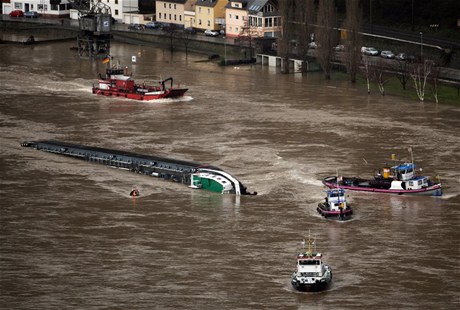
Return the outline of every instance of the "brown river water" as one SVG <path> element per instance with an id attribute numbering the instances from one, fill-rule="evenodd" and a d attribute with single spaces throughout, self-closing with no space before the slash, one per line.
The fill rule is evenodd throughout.
<path id="1" fill-rule="evenodd" d="M 258 65 L 223 68 L 204 60 L 204 55 L 176 53 L 172 55 L 158 48 L 114 43 L 111 55 L 124 64 L 129 64 L 137 81 L 173 76 L 176 83 L 190 87 L 187 96 L 179 100 L 141 102 L 91 95 L 91 86 L 105 66 L 100 62 L 81 60 L 69 48 L 73 42 L 34 46 L 0 45 L 0 177 L 0 309 L 392 309 L 458 309 L 460 305 L 460 108 L 426 103 L 366 92 L 339 81 L 326 82 L 320 74 L 298 75 L 280 75 L 275 69 Z M 238 197 L 194 190 L 182 185 L 21 147 L 22 140 L 51 139 L 176 158 L 215 165 L 233 174 L 252 191 L 260 195 Z M 401 196 L 349 192 L 349 199 L 355 211 L 355 218 L 347 222 L 336 222 L 323 219 L 316 211 L 317 204 L 326 195 L 320 179 L 335 174 L 369 176 L 393 155 L 410 160 L 409 147 L 414 149 L 414 160 L 427 176 L 439 175 L 444 186 L 443 197 Z M 291 289 L 290 280 L 302 240 L 310 231 L 334 274 L 333 285 L 329 290 L 317 293 L 300 293 Z M 134 184 L 140 189 L 141 197 L 135 200 L 128 196 Z M 137 56 L 137 62 L 131 65 L 131 56 Z"/>

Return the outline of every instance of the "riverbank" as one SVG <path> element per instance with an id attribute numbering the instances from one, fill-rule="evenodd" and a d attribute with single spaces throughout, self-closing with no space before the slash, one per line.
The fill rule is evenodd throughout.
<path id="1" fill-rule="evenodd" d="M 396 96 L 409 99 L 415 102 L 421 102 L 417 96 L 413 80 L 409 78 L 408 82 L 406 85 L 406 89 L 403 89 L 401 84 L 397 77 L 392 77 L 384 84 L 385 94 L 386 95 Z M 438 103 L 441 104 L 445 104 L 460 107 L 460 85 L 457 87 L 440 83 L 437 85 Z M 427 104 L 436 104 L 433 87 L 431 84 L 427 84 L 425 91 L 425 97 L 423 102 Z M 346 73 L 339 71 L 334 71 L 332 75 L 332 80 L 339 80 L 350 83 L 349 81 L 349 77 Z M 365 79 L 362 75 L 358 75 L 355 87 L 367 91 L 367 83 Z M 370 96 L 382 96 L 376 83 L 372 82 L 370 84 Z"/>
<path id="2" fill-rule="evenodd" d="M 184 37 L 172 36 L 157 30 L 135 31 L 128 30 L 126 25 L 115 25 L 113 32 L 113 40 L 119 42 L 142 45 L 150 45 L 169 49 L 173 52 L 178 51 L 192 52 L 206 55 L 210 59 L 220 58 L 220 64 L 232 64 L 236 61 L 246 60 L 251 53 L 249 49 L 235 44 L 234 39 L 222 38 L 211 38 L 199 35 Z M 2 32 L 1 42 L 22 44 L 33 34 L 36 44 L 41 44 L 65 40 L 69 41 L 76 40 L 78 33 L 78 21 L 68 21 L 61 23 L 56 20 L 42 20 L 31 20 L 0 20 Z M 438 88 L 438 103 L 460 106 L 460 76 L 455 83 L 450 85 L 439 83 Z M 392 77 L 385 84 L 385 94 L 399 96 L 413 100 L 419 101 L 411 79 L 410 78 L 405 91 L 397 77 Z M 426 90 L 425 103 L 435 103 L 432 87 L 428 86 Z M 334 72 L 332 78 L 348 82 L 348 76 L 339 70 Z M 367 84 L 363 76 L 358 76 L 357 87 L 367 90 Z M 371 95 L 380 95 L 377 85 L 372 82 L 371 89 Z M 12 40 L 6 40 L 9 36 Z M 458 71 L 456 75 L 460 75 Z"/>

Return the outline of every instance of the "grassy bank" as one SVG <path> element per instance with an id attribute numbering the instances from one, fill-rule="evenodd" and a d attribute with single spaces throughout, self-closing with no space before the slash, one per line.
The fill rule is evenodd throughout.
<path id="1" fill-rule="evenodd" d="M 396 77 L 392 77 L 384 85 L 386 95 L 400 96 L 415 101 L 419 101 L 414 87 L 414 83 L 411 78 L 406 85 L 406 90 L 403 89 L 401 83 Z M 439 104 L 446 104 L 460 107 L 460 90 L 456 87 L 442 84 L 438 86 L 438 98 Z M 428 83 L 425 90 L 425 103 L 436 103 L 433 93 L 433 87 Z M 332 76 L 332 79 L 343 80 L 349 80 L 349 76 L 345 72 L 335 71 Z M 362 76 L 358 76 L 356 86 L 367 91 L 367 82 Z M 377 84 L 371 81 L 371 95 L 376 96 L 380 96 Z"/>

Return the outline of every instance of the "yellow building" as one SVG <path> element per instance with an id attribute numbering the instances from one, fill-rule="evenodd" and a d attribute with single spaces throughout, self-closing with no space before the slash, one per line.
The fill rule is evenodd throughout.
<path id="1" fill-rule="evenodd" d="M 165 23 L 175 24 L 179 26 L 184 27 L 184 25 L 188 26 L 190 25 L 186 25 L 186 21 L 190 24 L 190 19 L 189 14 L 186 14 L 186 12 L 194 11 L 194 6 L 197 0 L 156 0 L 156 19 L 158 22 Z"/>
<path id="2" fill-rule="evenodd" d="M 225 7 L 229 0 L 197 0 L 195 7 L 195 23 L 194 27 L 200 29 L 207 30 L 205 29 L 214 30 L 220 30 L 224 29 L 225 23 Z"/>

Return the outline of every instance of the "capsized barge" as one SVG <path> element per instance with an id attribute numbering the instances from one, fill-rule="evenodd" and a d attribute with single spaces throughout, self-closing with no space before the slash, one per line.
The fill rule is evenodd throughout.
<path id="1" fill-rule="evenodd" d="M 143 155 L 130 152 L 102 148 L 49 140 L 43 140 L 41 141 L 27 141 L 20 144 L 24 147 L 28 147 L 47 152 L 105 165 L 163 179 L 186 184 L 195 189 L 203 189 L 224 194 L 247 195 L 256 195 L 257 192 L 252 193 L 248 192 L 245 186 L 233 176 L 217 167 L 208 165 L 168 158 L 150 155 Z"/>

